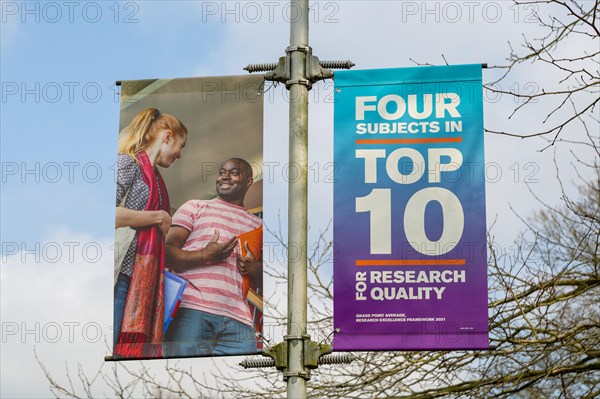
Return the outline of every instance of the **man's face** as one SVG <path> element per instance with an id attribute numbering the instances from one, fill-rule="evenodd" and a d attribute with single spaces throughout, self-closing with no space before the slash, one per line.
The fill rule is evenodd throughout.
<path id="1" fill-rule="evenodd" d="M 243 201 L 246 192 L 252 183 L 252 178 L 247 175 L 246 165 L 240 161 L 234 160 L 228 160 L 222 165 L 216 180 L 216 187 L 218 195 L 223 199 L 230 202 L 235 201 Z"/>

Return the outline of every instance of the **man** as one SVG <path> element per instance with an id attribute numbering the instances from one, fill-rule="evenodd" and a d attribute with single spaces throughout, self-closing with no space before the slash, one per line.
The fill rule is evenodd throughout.
<path id="1" fill-rule="evenodd" d="M 256 352 L 256 339 L 249 307 L 242 297 L 242 276 L 248 275 L 252 278 L 260 278 L 262 274 L 262 261 L 254 257 L 246 244 L 246 258 L 239 253 L 237 236 L 260 227 L 263 220 L 247 212 L 243 205 L 244 196 L 253 182 L 252 168 L 247 161 L 233 157 L 222 164 L 216 180 L 217 198 L 210 200 L 191 200 L 182 205 L 173 216 L 172 225 L 166 237 L 166 264 L 188 281 L 180 307 L 166 334 L 164 349 L 166 357 L 229 355 L 234 354 L 248 354 Z"/>

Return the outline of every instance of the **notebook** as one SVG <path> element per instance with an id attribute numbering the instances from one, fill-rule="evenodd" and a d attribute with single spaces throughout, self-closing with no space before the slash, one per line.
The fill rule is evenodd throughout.
<path id="1" fill-rule="evenodd" d="M 164 331 L 166 332 L 170 323 L 173 319 L 180 305 L 186 283 L 185 279 L 175 274 L 165 270 L 165 295 Z"/>

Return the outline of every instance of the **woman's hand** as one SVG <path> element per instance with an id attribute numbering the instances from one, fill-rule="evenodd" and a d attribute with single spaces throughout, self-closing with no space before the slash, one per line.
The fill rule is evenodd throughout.
<path id="1" fill-rule="evenodd" d="M 166 212 L 162 210 L 156 211 L 143 211 L 133 210 L 122 207 L 116 207 L 116 227 L 128 226 L 134 228 L 138 228 L 156 225 L 165 237 L 171 225 L 172 220 L 170 215 Z"/>
<path id="2" fill-rule="evenodd" d="M 166 236 L 171 226 L 172 220 L 171 216 L 166 212 L 162 210 L 158 210 L 160 211 L 154 211 L 156 219 L 155 223 L 160 230 L 164 237 L 165 236 Z"/>

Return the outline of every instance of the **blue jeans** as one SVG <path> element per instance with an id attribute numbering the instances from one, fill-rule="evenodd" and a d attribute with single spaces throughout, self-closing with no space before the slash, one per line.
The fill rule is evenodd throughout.
<path id="1" fill-rule="evenodd" d="M 257 353 L 257 342 L 253 328 L 234 319 L 187 308 L 179 308 L 165 335 L 165 342 L 163 346 L 164 357 L 214 356 L 231 355 L 245 355 Z"/>
<path id="2" fill-rule="evenodd" d="M 114 311 L 113 334 L 113 342 L 116 346 L 121 329 L 122 324 L 125 305 L 129 287 L 131 279 L 129 276 L 120 273 L 116 284 L 114 288 Z"/>

